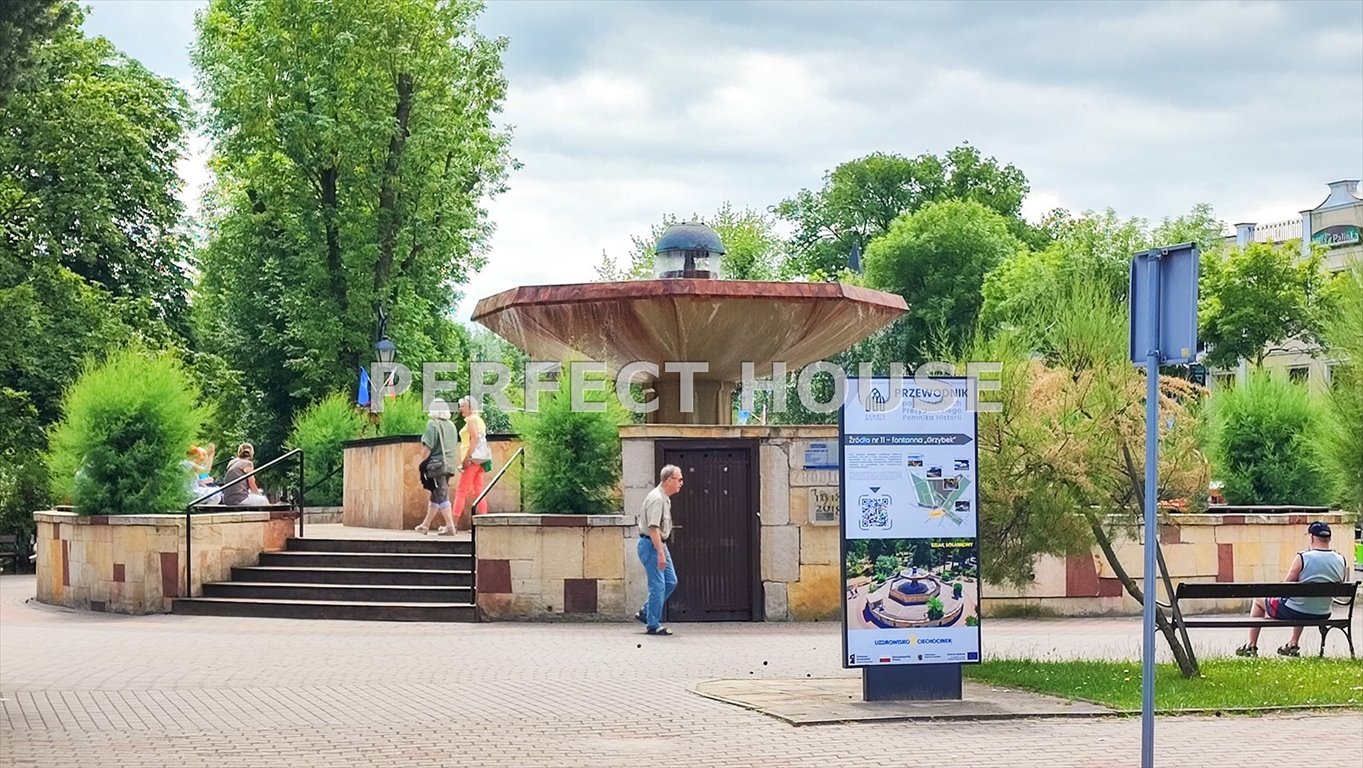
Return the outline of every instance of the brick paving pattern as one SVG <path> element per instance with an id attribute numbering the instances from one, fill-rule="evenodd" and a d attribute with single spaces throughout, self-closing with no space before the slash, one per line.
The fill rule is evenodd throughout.
<path id="1" fill-rule="evenodd" d="M 186 616 L 127 617 L 73 612 L 24 602 L 33 595 L 33 577 L 5 576 L 0 585 L 0 766 L 144 767 L 149 766 L 643 766 L 898 766 L 921 763 L 924 747 L 943 750 L 944 762 L 957 766 L 1135 766 L 1139 760 L 1140 719 L 848 724 L 799 727 L 692 694 L 687 686 L 715 678 L 836 676 L 840 648 L 837 624 L 678 624 L 676 638 L 651 638 L 627 624 L 410 624 L 304 621 Z M 1273 760 L 1263 741 L 1311 744 L 1313 764 L 1354 766 L 1363 754 L 1363 715 L 1353 712 L 1217 718 L 1171 717 L 1157 721 L 1158 765 L 1243 766 Z M 984 647 L 993 655 L 1138 657 L 1139 619 L 988 620 Z M 1197 643 L 1202 653 L 1225 653 L 1240 641 L 1240 633 L 1209 631 Z"/>

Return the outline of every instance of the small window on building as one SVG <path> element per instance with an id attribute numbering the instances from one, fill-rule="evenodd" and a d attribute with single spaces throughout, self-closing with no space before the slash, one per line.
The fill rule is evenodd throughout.
<path id="1" fill-rule="evenodd" d="M 1288 375 L 1289 379 L 1292 383 L 1305 384 L 1309 382 L 1310 376 L 1310 370 L 1308 366 L 1295 366 L 1288 369 Z"/>
<path id="2" fill-rule="evenodd" d="M 1343 380 L 1349 376 L 1352 370 L 1351 366 L 1344 364 L 1335 364 L 1328 367 L 1327 371 L 1329 386 L 1333 389 L 1337 388 L 1342 385 Z"/>
<path id="3" fill-rule="evenodd" d="M 1222 374 L 1216 374 L 1214 377 L 1215 387 L 1218 389 L 1230 389 L 1234 387 L 1236 382 L 1236 376 L 1232 373 L 1226 373 Z"/>

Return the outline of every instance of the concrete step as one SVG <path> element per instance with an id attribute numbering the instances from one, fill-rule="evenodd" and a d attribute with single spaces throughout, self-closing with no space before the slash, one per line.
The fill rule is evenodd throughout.
<path id="1" fill-rule="evenodd" d="M 173 603 L 173 614 L 282 618 L 352 620 L 453 622 L 476 622 L 475 608 L 472 604 L 459 602 L 440 603 L 426 602 L 409 603 L 320 600 L 273 600 L 204 597 L 176 599 Z"/>
<path id="2" fill-rule="evenodd" d="M 203 585 L 203 597 L 234 598 L 257 600 L 290 600 L 389 603 L 473 603 L 473 592 L 471 587 L 357 584 L 300 584 L 257 582 L 217 582 Z"/>
<path id="3" fill-rule="evenodd" d="M 473 583 L 473 573 L 467 570 L 422 570 L 367 568 L 321 568 L 261 566 L 233 567 L 231 577 L 233 582 L 257 582 L 303 584 L 409 585 L 459 587 L 471 587 Z"/>
<path id="4" fill-rule="evenodd" d="M 418 570 L 473 570 L 475 558 L 470 554 L 410 553 L 308 551 L 262 552 L 258 565 L 267 566 L 312 568 L 364 568 Z"/>
<path id="5" fill-rule="evenodd" d="M 437 554 L 468 555 L 473 554 L 473 542 L 468 540 L 458 541 L 453 538 L 431 535 L 423 537 L 413 533 L 411 539 L 361 539 L 289 538 L 286 543 L 286 551 L 299 551 L 345 553 Z"/>

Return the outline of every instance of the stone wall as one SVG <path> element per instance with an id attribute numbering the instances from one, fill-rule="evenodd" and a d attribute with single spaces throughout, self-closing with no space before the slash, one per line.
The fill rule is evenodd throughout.
<path id="1" fill-rule="evenodd" d="M 353 440 L 345 443 L 343 450 L 343 523 L 348 526 L 401 530 L 409 529 L 422 522 L 428 507 L 429 491 L 422 487 L 417 467 L 427 453 L 418 435 Z M 512 464 L 487 498 L 490 512 L 520 512 L 520 479 L 521 461 Z M 522 444 L 515 436 L 489 436 L 489 446 L 493 452 L 494 473 L 503 466 Z M 457 482 L 457 474 L 450 482 Z"/>
<path id="2" fill-rule="evenodd" d="M 1159 530 L 1161 548 L 1175 588 L 1179 582 L 1277 582 L 1283 579 L 1296 553 L 1310 546 L 1305 526 L 1312 520 L 1324 520 L 1332 525 L 1336 550 L 1344 555 L 1351 574 L 1355 573 L 1352 518 L 1339 512 L 1273 507 L 1217 507 L 1213 513 L 1167 515 Z M 1127 595 L 1103 555 L 1096 550 L 1088 555 L 1039 558 L 1035 569 L 1036 579 L 1025 587 L 1007 587 L 985 583 L 982 609 L 985 615 L 1021 606 L 1061 615 L 1140 614 L 1141 606 Z M 1138 532 L 1113 543 L 1119 560 L 1132 579 L 1143 579 L 1144 537 Z M 1199 601 L 1188 606 L 1193 612 L 1236 611 L 1246 610 L 1246 600 Z M 1159 599 L 1168 600 L 1162 581 L 1157 580 Z"/>
<path id="3" fill-rule="evenodd" d="M 185 532 L 183 514 L 84 516 L 56 510 L 34 512 L 37 538 L 37 599 L 44 603 L 82 609 L 131 614 L 169 612 L 172 599 L 184 595 Z M 294 533 L 296 513 L 284 509 L 194 514 L 192 526 L 191 594 L 201 594 L 202 583 L 229 579 L 231 567 L 257 564 L 261 552 L 283 549 L 286 539 Z"/>
<path id="4" fill-rule="evenodd" d="M 658 483 L 655 451 L 657 440 L 755 439 L 759 441 L 758 466 L 760 485 L 759 508 L 752 513 L 760 515 L 760 574 L 764 597 L 763 616 L 767 621 L 838 619 L 842 592 L 838 525 L 840 520 L 839 472 L 827 465 L 837 463 L 837 428 L 832 426 L 728 426 L 634 425 L 621 427 L 624 507 L 627 513 L 638 508 L 647 492 Z M 829 448 L 823 460 L 808 461 L 810 451 L 817 443 Z"/>
<path id="5" fill-rule="evenodd" d="M 618 515 L 587 515 L 489 514 L 475 517 L 477 607 L 481 620 L 560 619 L 588 619 L 619 620 L 628 618 L 643 600 L 648 590 L 633 550 L 636 537 L 633 519 Z"/>

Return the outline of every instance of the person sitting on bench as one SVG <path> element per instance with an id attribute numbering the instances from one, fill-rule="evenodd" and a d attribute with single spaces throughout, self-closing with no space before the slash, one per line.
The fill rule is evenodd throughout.
<path id="1" fill-rule="evenodd" d="M 1307 526 L 1312 548 L 1297 553 L 1284 580 L 1288 582 L 1345 582 L 1348 573 L 1345 557 L 1331 548 L 1331 529 L 1325 522 L 1317 521 Z M 1326 618 L 1330 616 L 1331 597 L 1254 598 L 1250 616 L 1256 618 L 1265 617 L 1284 620 L 1306 620 Z M 1299 642 L 1304 626 L 1293 626 L 1290 641 L 1276 651 L 1283 656 L 1300 656 Z M 1262 627 L 1256 627 L 1249 629 L 1249 642 L 1235 651 L 1238 656 L 1258 656 L 1257 642 Z"/>

